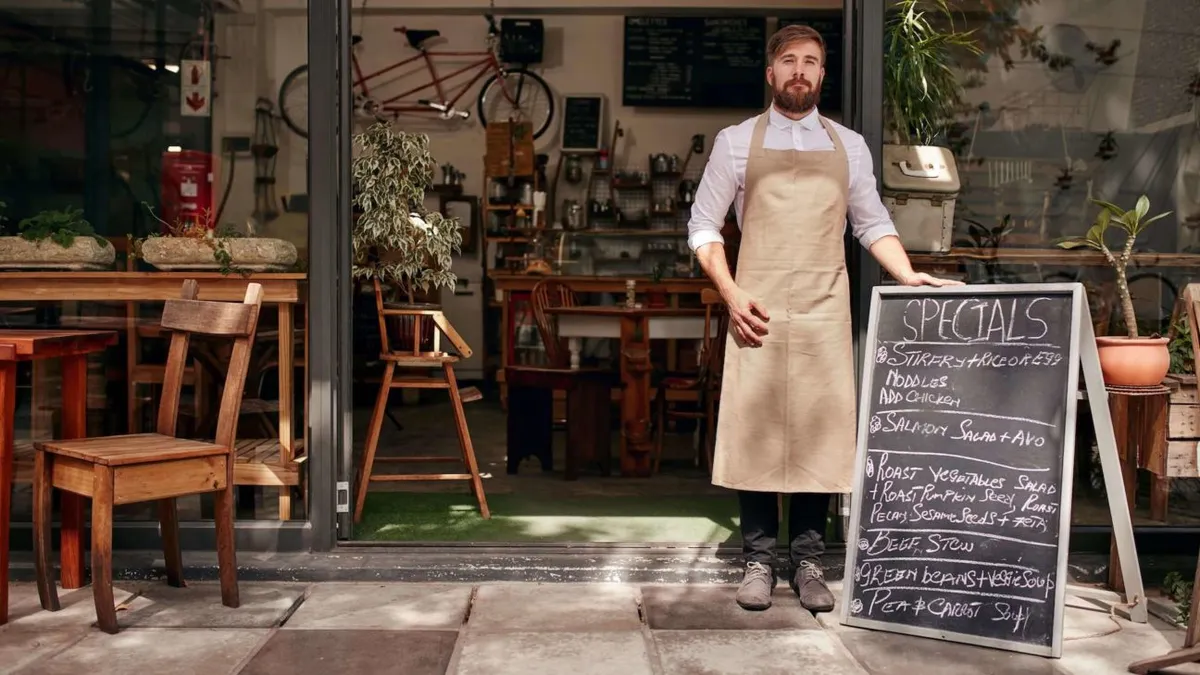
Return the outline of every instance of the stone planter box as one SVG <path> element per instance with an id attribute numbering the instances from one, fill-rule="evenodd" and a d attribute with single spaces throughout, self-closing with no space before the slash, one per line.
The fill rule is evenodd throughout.
<path id="1" fill-rule="evenodd" d="M 215 247 L 222 243 L 232 258 L 230 266 L 253 272 L 285 271 L 297 262 L 297 248 L 287 240 L 266 238 L 229 238 L 218 241 L 193 239 L 185 237 L 151 237 L 142 242 L 141 255 L 146 262 L 163 271 L 218 270 L 222 267 L 215 257 Z"/>
<path id="2" fill-rule="evenodd" d="M 111 269 L 115 260 L 115 250 L 112 245 L 106 242 L 103 246 L 90 236 L 77 236 L 70 247 L 63 247 L 53 241 L 47 240 L 32 242 L 18 236 L 0 236 L 0 269 L 17 270 L 69 270 L 73 271 L 106 270 Z"/>

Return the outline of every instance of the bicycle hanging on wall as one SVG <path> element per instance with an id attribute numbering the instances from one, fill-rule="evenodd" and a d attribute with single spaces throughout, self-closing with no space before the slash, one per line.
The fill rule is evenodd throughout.
<path id="1" fill-rule="evenodd" d="M 351 56 L 354 76 L 352 87 L 356 113 L 364 117 L 379 119 L 410 113 L 432 113 L 445 120 L 470 119 L 470 110 L 458 107 L 461 98 L 484 76 L 490 75 L 483 83 L 476 100 L 476 108 L 481 125 L 486 126 L 489 120 L 517 120 L 530 122 L 533 127 L 533 138 L 538 138 L 550 128 L 554 113 L 554 98 L 549 86 L 540 76 L 524 67 L 505 67 L 498 50 L 500 31 L 491 14 L 484 16 L 489 25 L 486 51 L 431 51 L 425 44 L 441 35 L 438 30 L 420 30 L 398 27 L 393 30 L 404 35 L 417 54 L 365 75 L 354 52 L 363 42 L 361 35 L 353 35 Z M 284 78 L 279 94 L 279 110 L 284 121 L 291 130 L 303 137 L 308 138 L 307 119 L 308 94 L 307 85 L 308 65 L 300 65 Z M 430 79 L 423 84 L 387 98 L 379 99 L 373 94 L 377 84 L 369 84 L 386 74 L 400 69 L 422 59 Z M 465 58 L 473 59 L 470 63 L 444 75 L 439 75 L 434 62 L 447 59 L 458 61 Z M 474 72 L 458 88 L 447 91 L 446 82 Z M 544 103 L 538 104 L 539 94 Z"/>

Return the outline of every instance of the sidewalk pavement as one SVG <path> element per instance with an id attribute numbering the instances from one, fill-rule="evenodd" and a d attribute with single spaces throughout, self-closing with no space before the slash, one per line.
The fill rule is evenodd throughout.
<path id="1" fill-rule="evenodd" d="M 745 612 L 733 604 L 734 586 L 543 583 L 241 583 L 242 606 L 234 611 L 220 606 L 219 585 L 204 581 L 179 590 L 154 582 L 118 582 L 115 595 L 122 632 L 112 637 L 97 630 L 90 587 L 61 593 L 62 612 L 42 612 L 33 583 L 13 583 L 11 623 L 0 629 L 0 673 L 40 674 L 197 674 L 238 673 L 260 675 L 327 673 L 426 675 L 707 675 L 882 674 L 959 675 L 964 673 L 1086 675 L 1127 672 L 1128 663 L 1180 646 L 1184 632 L 1153 618 L 1150 624 L 1131 624 L 1086 601 L 1068 596 L 1063 659 L 1056 660 L 908 636 L 841 627 L 835 614 L 810 615 L 784 582 L 774 590 L 774 607 L 764 612 Z M 1181 666 L 1167 673 L 1200 673 L 1199 666 Z"/>

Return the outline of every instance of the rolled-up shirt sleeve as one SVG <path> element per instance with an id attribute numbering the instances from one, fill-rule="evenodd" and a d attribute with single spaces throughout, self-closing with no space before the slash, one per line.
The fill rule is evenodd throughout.
<path id="1" fill-rule="evenodd" d="M 863 247 L 868 249 L 878 240 L 888 235 L 899 236 L 894 223 L 886 207 L 882 202 L 873 171 L 873 163 L 869 149 L 861 136 L 854 135 L 857 147 L 855 153 L 857 160 L 850 182 L 847 209 L 853 235 Z"/>
<path id="2" fill-rule="evenodd" d="M 725 243 L 721 232 L 730 206 L 735 198 L 739 187 L 730 143 L 726 129 L 715 136 L 713 147 L 695 195 L 688 224 L 688 243 L 692 252 L 709 243 Z"/>

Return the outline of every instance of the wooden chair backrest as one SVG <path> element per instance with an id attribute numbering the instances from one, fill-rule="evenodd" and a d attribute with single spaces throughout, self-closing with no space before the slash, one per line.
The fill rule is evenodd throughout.
<path id="1" fill-rule="evenodd" d="M 1177 302 L 1177 309 L 1181 304 L 1188 324 L 1194 359 L 1200 359 L 1200 335 L 1198 335 L 1198 322 L 1200 322 L 1200 283 L 1189 283 L 1183 289 Z M 1174 338 L 1175 334 L 1174 330 L 1175 318 L 1173 315 L 1171 329 L 1168 336 Z M 1194 360 L 1192 368 L 1196 368 Z"/>
<path id="2" fill-rule="evenodd" d="M 262 285 L 249 282 L 243 303 L 198 301 L 198 286 L 196 280 L 185 280 L 180 300 L 166 300 L 161 321 L 162 328 L 171 331 L 171 339 L 158 413 L 157 432 L 167 436 L 175 436 L 184 371 L 187 363 L 188 348 L 192 334 L 230 338 L 234 341 L 222 394 L 215 443 L 233 449 L 246 376 L 256 332 L 263 294 Z"/>
<path id="3" fill-rule="evenodd" d="M 557 279 L 547 278 L 538 282 L 531 291 L 531 306 L 541 339 L 545 348 L 549 366 L 553 368 L 563 368 L 569 365 L 570 358 L 569 351 L 558 336 L 557 323 L 552 315 L 548 314 L 545 310 L 551 308 L 577 306 L 577 298 L 574 292 L 568 285 Z"/>
<path id="4" fill-rule="evenodd" d="M 381 282 L 376 277 L 373 281 L 381 344 L 382 355 L 395 355 L 437 357 L 443 355 L 441 339 L 443 335 L 448 339 L 456 352 L 463 359 L 470 358 L 473 351 L 440 310 L 430 310 L 399 308 L 390 308 L 385 305 Z M 397 344 L 393 345 L 388 330 L 389 319 L 399 329 Z"/>
<path id="5" fill-rule="evenodd" d="M 728 331 L 729 316 L 720 294 L 714 289 L 705 288 L 701 290 L 701 301 L 705 308 L 705 316 L 704 335 L 700 354 L 699 377 L 707 385 L 715 385 L 721 375 L 726 342 L 725 335 Z M 718 320 L 715 332 L 711 329 L 714 317 Z"/>

